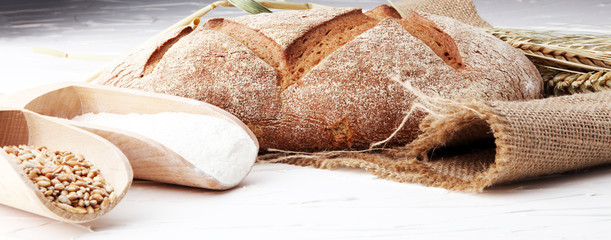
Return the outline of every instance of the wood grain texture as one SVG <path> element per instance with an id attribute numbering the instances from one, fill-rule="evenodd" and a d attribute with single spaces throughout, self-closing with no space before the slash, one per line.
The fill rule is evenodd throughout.
<path id="1" fill-rule="evenodd" d="M 243 123 L 233 116 L 218 108 L 208 104 L 193 100 L 159 94 L 154 94 L 84 83 L 59 83 L 23 91 L 7 97 L 6 104 L 13 107 L 27 109 L 46 116 L 61 118 L 64 124 L 70 124 L 92 132 L 104 138 L 117 146 L 128 158 L 134 170 L 135 178 L 189 186 L 213 189 L 226 189 L 236 186 L 221 183 L 207 173 L 202 171 L 176 153 L 153 140 L 135 133 L 123 130 L 68 120 L 76 116 L 87 113 L 99 113 L 104 112 L 120 114 L 136 113 L 149 114 L 164 112 L 182 112 L 217 117 L 237 126 L 244 130 L 258 147 L 256 137 Z"/>

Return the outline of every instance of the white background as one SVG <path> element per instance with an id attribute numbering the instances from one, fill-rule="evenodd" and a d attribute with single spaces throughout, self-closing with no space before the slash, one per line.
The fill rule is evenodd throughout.
<path id="1" fill-rule="evenodd" d="M 378 179 L 362 170 L 354 169 L 323 170 L 285 165 L 256 165 L 243 184 L 230 191 L 211 191 L 136 180 L 125 197 L 114 210 L 98 220 L 84 224 L 67 224 L 0 205 L 0 239 L 157 239 L 189 237 L 219 239 L 380 239 L 446 239 L 450 238 L 491 239 L 611 239 L 611 168 L 607 166 L 489 188 L 480 193 L 464 193 Z M 0 1 L 0 93 L 7 94 L 48 83 L 64 81 L 82 81 L 108 62 L 58 58 L 33 52 L 32 47 L 48 48 L 75 54 L 119 56 L 173 23 L 208 4 L 204 2 L 167 1 L 74 0 L 70 1 Z M 611 0 L 580 1 L 560 0 L 505 1 L 475 0 L 479 13 L 494 26 L 543 30 L 555 30 L 611 34 Z M 386 1 L 346 1 L 318 2 L 332 6 L 357 6 L 368 10 Z M 244 14 L 235 9 L 222 8 L 213 11 L 208 17 L 234 16 Z"/>

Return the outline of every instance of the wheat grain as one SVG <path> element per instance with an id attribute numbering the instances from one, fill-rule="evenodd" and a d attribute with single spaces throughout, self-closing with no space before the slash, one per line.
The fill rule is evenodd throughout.
<path id="1" fill-rule="evenodd" d="M 105 179 L 99 176 L 99 170 L 88 161 L 81 155 L 76 155 L 70 152 L 58 151 L 51 151 L 44 147 L 37 148 L 32 146 L 19 145 L 21 146 L 5 146 L 1 148 L 22 167 L 25 173 L 49 201 L 54 205 L 72 213 L 93 213 L 97 211 L 106 209 L 109 205 L 116 197 L 112 187 L 106 183 Z M 93 172 L 97 174 L 93 179 L 86 176 Z M 113 191 L 109 193 L 106 189 Z M 88 204 L 84 203 L 88 200 Z"/>

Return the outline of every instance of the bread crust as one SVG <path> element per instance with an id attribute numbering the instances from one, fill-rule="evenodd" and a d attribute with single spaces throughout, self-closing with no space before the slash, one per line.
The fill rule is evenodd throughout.
<path id="1" fill-rule="evenodd" d="M 135 51 L 98 78 L 98 83 L 164 93 L 201 100 L 218 106 L 235 115 L 247 124 L 258 138 L 262 149 L 272 148 L 288 150 L 309 151 L 352 148 L 357 149 L 367 148 L 372 143 L 385 139 L 394 132 L 412 106 L 415 95 L 399 83 L 406 81 L 428 96 L 452 99 L 473 98 L 488 100 L 517 100 L 539 98 L 543 83 L 536 69 L 525 56 L 505 43 L 475 28 L 445 17 L 424 14 L 400 20 L 397 12 L 387 6 L 381 6 L 367 13 L 355 8 L 345 8 L 293 11 L 225 19 L 211 19 L 204 25 L 191 31 L 180 29 L 161 37 L 149 46 Z M 418 124 L 425 113 L 417 112 L 407 121 L 405 126 L 388 144 L 404 144 L 412 140 L 418 132 Z"/>

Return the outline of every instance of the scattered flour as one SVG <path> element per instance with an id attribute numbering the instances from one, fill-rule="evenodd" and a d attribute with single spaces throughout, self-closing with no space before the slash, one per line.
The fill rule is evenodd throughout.
<path id="1" fill-rule="evenodd" d="M 180 155 L 199 169 L 218 180 L 224 185 L 232 186 L 238 184 L 250 171 L 257 157 L 258 148 L 245 130 L 225 120 L 214 117 L 202 115 L 176 112 L 163 112 L 155 114 L 139 114 L 135 113 L 127 114 L 101 113 L 96 114 L 90 113 L 76 116 L 73 120 L 126 130 L 145 136 L 165 146 Z"/>

